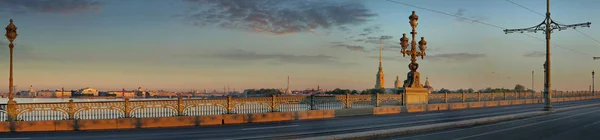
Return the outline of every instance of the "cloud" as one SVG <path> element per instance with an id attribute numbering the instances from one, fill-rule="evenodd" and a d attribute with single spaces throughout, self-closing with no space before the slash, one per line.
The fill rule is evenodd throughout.
<path id="1" fill-rule="evenodd" d="M 330 47 L 335 48 L 344 48 L 352 51 L 359 52 L 367 52 L 367 49 L 366 51 L 365 47 L 357 45 L 353 45 L 345 44 L 342 42 L 331 42 L 334 44 Z"/>
<path id="2" fill-rule="evenodd" d="M 362 39 L 363 42 L 365 43 L 376 44 L 380 44 L 380 39 L 382 44 L 388 44 L 391 42 L 388 40 L 393 39 L 393 36 L 387 35 L 381 35 L 383 36 L 373 37 L 367 37 L 366 39 Z M 355 41 L 357 41 L 356 39 Z"/>
<path id="3" fill-rule="evenodd" d="M 206 57 L 215 58 L 223 60 L 242 61 L 253 61 L 272 60 L 269 64 L 318 64 L 330 65 L 333 64 L 344 65 L 355 64 L 353 63 L 348 63 L 339 61 L 337 57 L 322 55 L 323 54 L 315 55 L 298 55 L 278 53 L 259 53 L 247 51 L 245 50 L 238 49 L 219 53 L 213 53 L 206 55 L 200 57 Z"/>
<path id="4" fill-rule="evenodd" d="M 23 14 L 24 13 L 34 12 L 47 13 L 56 13 L 67 14 L 75 12 L 80 12 L 88 10 L 93 10 L 98 11 L 102 5 L 102 3 L 96 1 L 86 0 L 0 0 L 0 11 Z"/>
<path id="5" fill-rule="evenodd" d="M 393 38 L 393 36 L 387 35 L 381 35 L 383 36 L 375 37 L 367 37 L 367 39 L 376 40 L 381 40 L 379 39 L 384 40 L 388 40 Z"/>
<path id="6" fill-rule="evenodd" d="M 393 38 L 393 36 L 387 35 L 382 35 L 384 36 L 380 36 L 380 39 L 384 40 L 388 40 Z"/>
<path id="7" fill-rule="evenodd" d="M 382 47 L 384 48 L 382 49 L 387 50 L 393 50 L 394 51 L 399 50 L 397 51 L 401 50 L 401 46 L 399 45 L 386 45 Z"/>
<path id="8" fill-rule="evenodd" d="M 240 29 L 257 32 L 265 32 L 277 35 L 283 35 L 292 33 L 309 32 L 321 28 L 330 29 L 333 27 L 337 27 L 344 31 L 348 28 L 342 25 L 358 25 L 367 22 L 370 18 L 378 15 L 373 13 L 361 3 L 357 2 L 339 1 L 341 2 L 332 1 L 310 0 L 301 1 L 291 0 L 183 0 L 191 5 L 193 10 L 189 11 L 184 15 L 184 19 L 196 25 L 201 27 L 209 25 L 215 25 L 222 28 Z"/>
<path id="9" fill-rule="evenodd" d="M 385 64 L 385 61 L 397 61 L 406 62 L 410 60 L 405 58 L 404 58 L 400 55 L 396 56 L 382 56 L 382 60 L 383 60 Z M 378 61 L 379 57 L 380 56 L 367 56 L 367 58 L 377 59 Z"/>
<path id="10" fill-rule="evenodd" d="M 542 51 L 536 51 L 532 52 L 529 52 L 524 54 L 523 56 L 526 57 L 545 57 L 546 53 Z"/>
<path id="11" fill-rule="evenodd" d="M 361 36 L 365 36 L 369 35 L 373 33 L 381 32 L 384 30 L 382 30 L 380 25 L 372 25 L 374 26 L 367 27 L 362 29 L 361 33 L 357 35 Z"/>
<path id="12" fill-rule="evenodd" d="M 346 32 L 351 30 L 349 28 L 344 26 L 341 26 L 337 28 L 339 29 L 339 30 L 343 32 Z"/>
<path id="13" fill-rule="evenodd" d="M 480 54 L 462 53 L 448 53 L 446 54 L 441 54 L 431 55 L 425 56 L 426 60 L 437 61 L 459 62 L 463 62 L 477 59 L 482 58 L 487 56 L 484 54 Z"/>
<path id="14" fill-rule="evenodd" d="M 462 22 L 467 22 L 472 23 L 482 21 L 486 19 L 486 18 L 478 16 L 470 16 L 470 18 L 468 18 L 473 20 L 469 20 L 462 18 L 456 18 L 457 21 Z M 462 17 L 466 17 L 465 13 L 466 11 L 467 10 L 463 8 L 459 8 L 459 10 L 458 8 L 454 15 Z"/>
<path id="15" fill-rule="evenodd" d="M 460 8 L 459 9 L 458 8 L 455 14 L 455 15 L 460 16 L 464 16 L 464 14 L 466 10 L 467 9 Z"/>

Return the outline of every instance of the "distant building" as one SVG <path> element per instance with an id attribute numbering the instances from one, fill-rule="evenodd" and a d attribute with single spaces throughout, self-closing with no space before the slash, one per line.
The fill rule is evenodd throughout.
<path id="1" fill-rule="evenodd" d="M 37 96 L 37 92 L 33 89 L 32 85 L 31 85 L 28 91 L 21 91 L 16 93 L 18 96 L 23 97 L 35 97 Z"/>
<path id="2" fill-rule="evenodd" d="M 113 94 L 117 96 L 115 97 L 135 97 L 136 93 L 136 91 L 129 91 L 124 90 L 120 91 L 108 91 L 108 94 Z"/>
<path id="3" fill-rule="evenodd" d="M 96 89 L 88 87 L 82 89 L 80 89 L 76 91 L 76 94 L 81 94 L 90 95 L 90 94 L 94 96 L 98 96 L 99 91 Z"/>
<path id="4" fill-rule="evenodd" d="M 159 96 L 163 97 L 168 96 L 176 96 L 177 94 L 173 92 L 159 90 L 157 91 L 147 91 L 147 93 L 150 97 Z"/>
<path id="5" fill-rule="evenodd" d="M 35 97 L 49 98 L 53 98 L 54 96 L 54 92 L 52 91 L 39 91 L 38 93 L 37 91 L 37 96 Z"/>
<path id="6" fill-rule="evenodd" d="M 70 91 L 64 91 L 64 92 L 60 90 L 56 90 L 54 93 L 54 97 L 59 98 L 67 97 L 67 98 L 72 96 L 72 92 Z"/>
<path id="7" fill-rule="evenodd" d="M 402 87 L 401 84 L 402 83 L 399 79 L 399 76 L 396 76 L 396 79 L 394 83 L 394 88 L 398 88 Z"/>
<path id="8" fill-rule="evenodd" d="M 434 89 L 430 84 L 428 80 L 428 78 L 427 76 L 424 88 L 427 88 L 429 92 L 427 93 L 431 93 L 435 90 Z"/>

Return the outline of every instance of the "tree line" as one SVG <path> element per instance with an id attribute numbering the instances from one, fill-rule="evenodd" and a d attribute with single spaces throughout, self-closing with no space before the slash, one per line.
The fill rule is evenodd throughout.
<path id="1" fill-rule="evenodd" d="M 399 94 L 403 93 L 404 88 L 391 89 L 389 92 L 385 89 L 377 88 L 366 89 L 361 91 L 350 89 L 343 89 L 338 88 L 329 91 L 321 92 L 316 92 L 315 94 L 339 95 L 351 94 L 354 95 L 370 95 L 379 93 L 380 94 Z M 471 88 L 467 89 L 462 89 L 452 90 L 444 88 L 431 92 L 434 93 L 473 93 L 477 92 L 484 93 L 490 93 L 513 92 L 534 92 L 530 89 L 526 89 L 523 85 L 517 84 L 514 89 L 498 88 L 493 88 L 489 87 L 484 89 L 475 90 Z M 264 96 L 281 95 L 284 93 L 278 89 L 248 89 L 244 91 L 248 96 Z"/>
<path id="2" fill-rule="evenodd" d="M 265 96 L 280 95 L 284 93 L 278 89 L 266 89 L 262 88 L 264 89 L 257 89 L 259 90 L 253 89 L 247 89 L 244 91 L 247 95 L 248 96 Z"/>
<path id="3" fill-rule="evenodd" d="M 502 88 L 493 88 L 489 87 L 484 89 L 477 90 L 477 91 L 471 88 L 467 89 L 463 89 L 451 90 L 443 88 L 440 89 L 436 91 L 433 91 L 433 93 L 473 93 L 477 92 L 482 93 L 493 93 L 512 92 L 535 92 L 531 89 L 527 89 L 522 85 L 518 84 L 514 86 L 516 87 L 512 89 Z"/>

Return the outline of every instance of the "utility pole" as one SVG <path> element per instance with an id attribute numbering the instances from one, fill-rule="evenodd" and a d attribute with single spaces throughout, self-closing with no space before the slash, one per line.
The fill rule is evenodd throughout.
<path id="1" fill-rule="evenodd" d="M 535 92 L 534 83 L 534 71 L 532 71 L 532 87 L 531 87 L 533 92 Z"/>
<path id="2" fill-rule="evenodd" d="M 544 111 L 552 111 L 553 108 L 551 102 L 552 95 L 551 86 L 550 55 L 550 44 L 551 34 L 553 30 L 558 29 L 559 31 L 564 30 L 569 28 L 584 27 L 590 27 L 591 22 L 567 25 L 559 24 L 553 21 L 550 16 L 550 0 L 547 0 L 546 15 L 544 22 L 537 25 L 533 27 L 528 28 L 516 29 L 504 29 L 505 34 L 517 32 L 521 32 L 522 33 L 526 31 L 531 32 L 543 31 L 546 35 L 546 54 L 545 75 L 544 94 L 545 98 L 545 102 Z"/>
<path id="3" fill-rule="evenodd" d="M 594 74 L 595 76 L 595 71 L 592 71 L 592 83 L 591 87 L 592 91 L 592 96 L 594 96 L 595 90 L 595 86 L 594 88 L 595 84 L 595 78 Z"/>

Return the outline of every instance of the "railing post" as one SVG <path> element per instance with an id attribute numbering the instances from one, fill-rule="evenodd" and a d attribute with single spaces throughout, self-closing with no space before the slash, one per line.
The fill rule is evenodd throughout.
<path id="1" fill-rule="evenodd" d="M 491 97 L 491 101 L 495 101 L 495 96 L 493 92 L 490 93 Z"/>
<path id="2" fill-rule="evenodd" d="M 466 102 L 465 99 L 466 101 L 465 94 L 463 91 L 461 94 L 461 98 L 463 99 L 461 99 L 463 103 Z"/>
<path id="3" fill-rule="evenodd" d="M 178 116 L 183 116 L 183 99 L 181 95 L 178 96 L 177 105 L 177 110 Z"/>
<path id="4" fill-rule="evenodd" d="M 232 103 L 232 98 L 229 94 L 227 97 L 227 114 L 232 114 L 232 106 L 233 108 Z"/>
<path id="5" fill-rule="evenodd" d="M 69 102 L 68 106 L 68 110 L 69 120 L 74 120 L 74 116 L 75 112 L 74 107 L 74 103 L 72 99 L 70 99 Z"/>
<path id="6" fill-rule="evenodd" d="M 7 117 L 9 118 L 7 118 L 12 124 L 15 121 L 17 116 L 16 111 L 17 105 L 16 101 L 13 100 L 12 103 L 10 100 L 7 104 L 7 111 L 6 109 Z"/>
<path id="7" fill-rule="evenodd" d="M 310 97 L 310 110 L 315 110 L 316 109 L 315 107 L 314 100 L 315 102 L 314 98 L 315 100 L 314 95 L 315 94 L 311 94 Z"/>
<path id="8" fill-rule="evenodd" d="M 7 104 L 7 109 L 6 111 L 10 127 L 11 128 L 9 128 L 11 132 L 15 132 L 16 130 L 16 123 L 17 117 L 18 115 L 16 111 L 17 105 L 16 101 L 13 100 L 9 100 Z M 13 95 L 9 95 L 10 97 L 8 98 L 12 99 L 12 96 Z"/>
<path id="9" fill-rule="evenodd" d="M 379 99 L 380 97 L 379 98 L 380 94 L 378 93 L 376 93 L 375 97 L 374 101 L 375 99 L 375 103 L 376 107 L 379 107 L 380 105 Z"/>
<path id="10" fill-rule="evenodd" d="M 444 94 L 444 103 L 448 103 L 448 94 L 446 91 Z"/>
<path id="11" fill-rule="evenodd" d="M 506 92 L 503 92 L 503 100 L 506 100 Z"/>
<path id="12" fill-rule="evenodd" d="M 480 96 L 480 92 L 477 92 L 477 101 L 480 102 L 481 101 L 480 98 L 481 100 Z"/>
<path id="13" fill-rule="evenodd" d="M 272 99 L 271 108 L 272 112 L 276 112 L 277 108 L 276 107 L 276 95 L 272 95 Z"/>
<path id="14" fill-rule="evenodd" d="M 130 110 L 130 101 L 129 103 L 130 99 L 129 98 L 125 98 L 124 105 L 124 112 L 125 118 L 129 118 L 131 117 L 130 113 L 131 115 Z"/>
<path id="15" fill-rule="evenodd" d="M 516 93 L 516 98 L 517 100 L 520 99 L 520 93 L 522 92 L 516 92 L 515 95 Z"/>
<path id="16" fill-rule="evenodd" d="M 349 93 L 346 93 L 345 98 L 345 103 L 346 107 L 344 108 L 350 108 L 351 106 L 350 100 L 349 97 L 350 99 L 349 95 L 350 97 Z"/>

